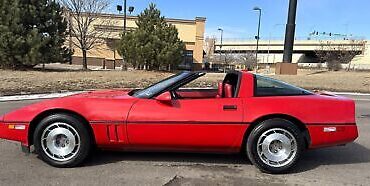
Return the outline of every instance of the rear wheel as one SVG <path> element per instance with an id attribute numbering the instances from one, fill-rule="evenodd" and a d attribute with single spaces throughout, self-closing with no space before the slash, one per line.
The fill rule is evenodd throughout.
<path id="1" fill-rule="evenodd" d="M 253 130 L 248 138 L 247 145 L 247 154 L 252 163 L 263 172 L 272 173 L 283 173 L 287 171 L 294 166 L 297 162 L 304 148 L 304 140 L 299 129 L 291 122 L 287 120 L 281 119 L 271 119 L 265 121 L 261 123 L 255 128 Z"/>
<path id="2" fill-rule="evenodd" d="M 64 114 L 56 114 L 47 117 L 43 119 L 35 129 L 34 138 L 34 143 L 36 152 L 38 153 L 42 160 L 51 165 L 57 167 L 73 167 L 78 165 L 84 161 L 89 154 L 92 145 L 92 141 L 89 132 L 86 128 L 83 122 L 78 118 L 70 115 Z"/>

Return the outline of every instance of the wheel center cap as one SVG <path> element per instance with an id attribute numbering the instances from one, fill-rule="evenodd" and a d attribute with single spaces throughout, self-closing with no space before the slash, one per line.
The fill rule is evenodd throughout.
<path id="1" fill-rule="evenodd" d="M 58 135 L 57 134 L 55 142 L 55 146 L 61 148 L 65 148 L 69 143 L 68 137 L 66 135 L 62 134 Z"/>
<path id="2" fill-rule="evenodd" d="M 269 146 L 269 149 L 271 152 L 276 154 L 279 153 L 280 150 L 282 150 L 282 142 L 278 140 L 275 140 L 271 142 Z"/>

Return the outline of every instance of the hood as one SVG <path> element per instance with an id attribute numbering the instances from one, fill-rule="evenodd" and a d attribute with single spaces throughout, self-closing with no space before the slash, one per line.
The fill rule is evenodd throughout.
<path id="1" fill-rule="evenodd" d="M 127 117 L 123 114 L 129 111 L 128 110 L 137 99 L 134 97 L 128 95 L 129 90 L 100 90 L 98 91 L 91 91 L 65 97 L 41 101 L 18 109 L 6 114 L 4 120 L 13 121 L 22 121 L 29 122 L 38 115 L 48 110 L 53 110 L 58 109 L 67 110 L 72 112 L 77 113 L 85 117 L 89 120 L 107 120 L 112 121 L 119 120 L 123 121 Z"/>
<path id="2" fill-rule="evenodd" d="M 80 94 L 77 94 L 69 97 L 91 98 L 122 98 L 130 96 L 127 94 L 132 90 L 126 89 L 120 89 L 122 90 L 116 89 L 118 90 L 101 90 L 85 92 Z"/>

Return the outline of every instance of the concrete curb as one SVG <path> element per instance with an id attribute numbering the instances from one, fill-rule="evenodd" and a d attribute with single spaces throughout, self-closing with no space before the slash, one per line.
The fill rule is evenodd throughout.
<path id="1" fill-rule="evenodd" d="M 343 95 L 358 96 L 370 96 L 370 93 L 360 93 L 346 92 L 331 92 L 331 93 L 339 95 Z"/>
<path id="2" fill-rule="evenodd" d="M 8 96 L 4 96 L 0 97 L 0 102 L 15 101 L 32 100 L 41 99 L 45 99 L 58 98 L 73 95 L 80 93 L 84 92 L 83 91 L 80 91 L 76 92 L 71 92 L 59 93 L 41 94 L 23 95 Z"/>

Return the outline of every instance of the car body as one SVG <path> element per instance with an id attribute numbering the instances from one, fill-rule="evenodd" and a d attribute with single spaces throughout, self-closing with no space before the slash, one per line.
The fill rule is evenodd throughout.
<path id="1" fill-rule="evenodd" d="M 305 149 L 311 149 L 345 144 L 354 141 L 358 136 L 355 118 L 355 103 L 351 99 L 329 94 L 316 94 L 273 79 L 243 71 L 236 71 L 228 73 L 217 89 L 185 89 L 181 87 L 206 74 L 202 72 L 191 72 L 185 71 L 164 80 L 145 89 L 139 90 L 112 90 L 92 91 L 61 98 L 47 100 L 18 109 L 5 115 L 0 118 L 0 138 L 21 142 L 22 146 L 27 149 L 36 142 L 44 137 L 44 142 L 40 142 L 37 151 L 44 149 L 46 156 L 42 157 L 46 162 L 58 167 L 66 167 L 78 165 L 82 160 L 75 162 L 65 162 L 56 154 L 48 152 L 48 147 L 55 147 L 54 152 L 59 152 L 55 145 L 56 142 L 68 146 L 65 142 L 69 142 L 67 135 L 49 134 L 63 129 L 71 135 L 79 136 L 79 139 L 72 137 L 75 144 L 81 142 L 82 147 L 83 138 L 77 126 L 83 126 L 86 134 L 90 136 L 92 146 L 105 149 L 152 151 L 175 151 L 236 153 L 253 148 L 257 149 L 255 154 L 248 153 L 248 158 L 264 172 L 277 173 L 284 172 L 294 165 L 297 160 L 287 160 Z M 58 129 L 58 123 L 54 128 L 44 129 L 53 124 L 44 119 L 57 114 L 62 114 L 53 118 L 56 122 L 68 124 L 70 120 L 63 122 L 63 116 L 71 116 L 78 119 L 70 125 Z M 280 148 L 286 151 L 281 151 L 285 159 L 274 164 L 269 163 L 268 154 L 275 156 L 271 151 Z M 280 136 L 272 134 L 263 134 L 269 137 L 277 136 L 274 142 L 264 139 L 262 133 L 277 128 Z M 269 143 L 264 145 L 265 149 L 256 147 L 248 146 L 249 142 L 254 140 L 258 144 Z M 262 161 L 254 161 L 258 155 Z M 264 125 L 277 127 L 260 128 Z M 291 140 L 286 144 L 280 142 L 285 140 Z M 45 127 L 39 127 L 40 123 L 44 123 Z M 45 139 L 50 137 L 51 143 Z M 284 167 L 279 165 L 285 162 Z"/>

